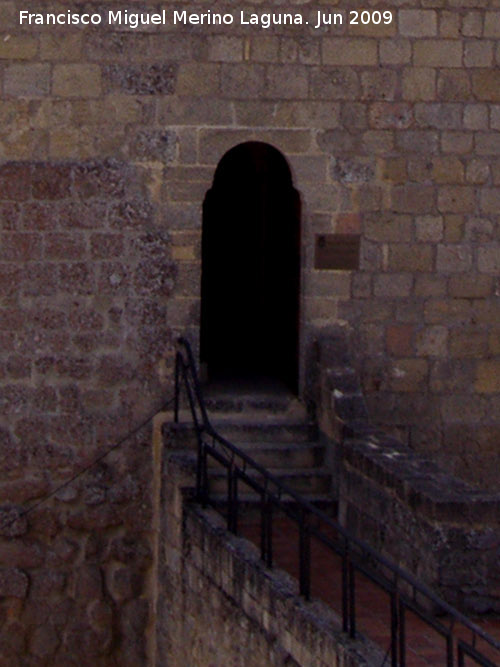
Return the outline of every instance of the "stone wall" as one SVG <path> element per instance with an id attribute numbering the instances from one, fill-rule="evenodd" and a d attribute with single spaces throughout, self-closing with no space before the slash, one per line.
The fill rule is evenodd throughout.
<path id="1" fill-rule="evenodd" d="M 401 567 L 455 607 L 471 614 L 500 611 L 500 570 L 498 556 L 500 544 L 500 493 L 488 492 L 463 481 L 375 426 L 370 418 L 357 374 L 352 365 L 353 349 L 353 335 L 348 326 L 330 326 L 320 337 L 317 353 L 318 420 L 320 429 L 330 438 L 330 456 L 338 493 L 338 521 L 353 535 L 367 543 L 380 554 Z"/>
<path id="2" fill-rule="evenodd" d="M 500 178 L 498 158 L 499 102 L 498 10 L 487 0 L 471 0 L 466 6 L 428 2 L 400 8 L 394 2 L 391 24 L 348 24 L 352 16 L 341 7 L 343 24 L 314 28 L 320 4 L 278 5 L 311 24 L 262 27 L 241 25 L 238 9 L 220 6 L 236 17 L 232 25 L 174 25 L 171 6 L 165 6 L 167 24 L 134 28 L 125 25 L 82 27 L 19 25 L 21 1 L 0 2 L 3 35 L 0 50 L 2 87 L 0 153 L 2 161 L 46 162 L 57 185 L 49 197 L 79 198 L 78 188 L 67 191 L 67 164 L 113 159 L 139 172 L 165 231 L 168 227 L 176 276 L 168 311 L 169 325 L 178 331 L 190 330 L 196 343 L 199 333 L 201 203 L 224 151 L 250 139 L 272 143 L 288 158 L 303 204 L 302 351 L 318 325 L 344 318 L 357 328 L 364 388 L 380 424 L 391 425 L 416 448 L 432 455 L 461 475 L 492 487 L 496 485 L 499 392 L 498 217 Z M 314 270 L 313 248 L 316 235 L 333 232 L 362 235 L 359 271 Z M 60 228 L 74 236 L 52 240 L 58 247 L 41 249 L 34 238 L 6 237 L 5 256 L 48 253 L 65 263 L 84 250 L 77 229 Z M 119 260 L 121 227 L 115 220 L 106 239 L 85 237 L 89 262 Z M 118 213 L 146 228 L 149 213 L 132 205 Z M 93 12 L 122 8 L 120 2 L 88 3 Z M 157 263 L 151 269 L 160 283 L 171 270 Z M 17 208 L 10 203 L 2 217 L 5 227 Z M 196 12 L 196 6 L 180 2 L 175 8 Z M 88 276 L 82 274 L 72 279 L 82 284 Z M 36 274 L 34 284 L 50 278 Z M 45 1 L 38 10 L 55 9 Z M 39 187 L 33 199 L 44 199 Z M 254 6 L 241 5 L 248 15 Z M 84 211 L 83 218 L 101 214 Z"/>
<path id="3" fill-rule="evenodd" d="M 199 666 L 228 664 L 244 667 L 317 665 L 321 667 L 341 665 L 348 667 L 378 664 L 383 661 L 383 655 L 365 640 L 350 640 L 340 632 L 340 620 L 328 607 L 318 602 L 307 603 L 297 595 L 297 582 L 282 571 L 270 571 L 261 563 L 259 551 L 254 545 L 227 532 L 222 517 L 211 510 L 202 510 L 187 500 L 194 478 L 194 463 L 187 455 L 170 452 L 165 461 L 159 580 L 158 664 Z"/>
<path id="4" fill-rule="evenodd" d="M 143 172 L 122 161 L 108 159 L 57 162 L 9 161 L 0 166 L 0 301 L 0 432 L 2 445 L 0 500 L 8 523 L 9 508 L 34 504 L 98 456 L 158 406 L 163 390 L 158 362 L 165 357 L 170 335 L 165 322 L 165 303 L 173 284 L 174 270 L 169 254 L 169 239 L 150 200 Z M 7 527 L 0 544 L 0 562 L 4 585 L 0 593 L 9 622 L 1 625 L 4 641 L 0 653 L 11 661 L 17 655 L 52 666 L 55 656 L 78 656 L 88 640 L 93 663 L 111 664 L 111 655 L 121 656 L 121 664 L 137 664 L 145 650 L 144 629 L 148 621 L 146 574 L 150 566 L 151 436 L 149 431 L 139 440 L 127 441 L 117 455 L 87 473 L 50 502 L 31 512 L 13 537 Z M 137 629 L 121 628 L 137 615 Z M 9 580 L 13 577 L 25 583 L 12 590 Z"/>
<path id="5" fill-rule="evenodd" d="M 416 455 L 398 441 L 383 434 L 372 433 L 347 439 L 343 442 L 339 497 L 339 520 L 353 534 L 366 541 L 378 551 L 413 574 L 455 607 L 469 614 L 490 612 L 497 613 L 500 609 L 500 570 L 498 562 L 498 552 L 500 544 L 500 494 L 484 493 L 443 471 L 430 461 Z"/>

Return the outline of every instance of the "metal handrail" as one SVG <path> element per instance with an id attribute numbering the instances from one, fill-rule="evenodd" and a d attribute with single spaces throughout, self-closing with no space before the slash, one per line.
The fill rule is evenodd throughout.
<path id="1" fill-rule="evenodd" d="M 243 482 L 261 496 L 261 557 L 268 566 L 272 567 L 272 519 L 274 505 L 299 524 L 299 590 L 306 599 L 310 599 L 310 540 L 312 535 L 342 558 L 342 628 L 353 639 L 356 635 L 355 572 L 360 572 L 391 597 L 391 667 L 405 667 L 405 610 L 413 612 L 446 639 L 447 667 L 464 665 L 465 655 L 483 667 L 496 667 L 494 663 L 477 649 L 476 642 L 479 637 L 500 655 L 500 643 L 460 612 L 443 600 L 432 590 L 409 573 L 380 554 L 368 544 L 353 535 L 336 521 L 292 489 L 217 432 L 212 425 L 207 413 L 192 351 L 189 341 L 181 336 L 176 356 L 175 382 L 174 421 L 178 423 L 182 379 L 186 391 L 197 440 L 197 464 L 196 499 L 205 507 L 210 503 L 208 483 L 207 459 L 209 455 L 227 470 L 228 530 L 237 534 L 238 518 L 238 481 Z M 450 616 L 450 629 L 434 619 L 415 599 L 420 594 L 443 614 Z M 457 637 L 454 630 L 457 621 L 472 633 L 471 643 Z M 334 540 L 319 529 L 311 525 L 311 517 L 324 524 L 341 538 Z M 367 560 L 390 572 L 388 576 L 367 565 Z M 413 600 L 402 591 L 402 581 L 411 587 Z M 249 468 L 264 478 L 262 484 L 247 473 Z M 294 508 L 285 502 L 285 498 L 293 501 Z M 240 459 L 242 466 L 237 465 L 234 459 Z M 456 646 L 457 662 L 453 661 Z"/>

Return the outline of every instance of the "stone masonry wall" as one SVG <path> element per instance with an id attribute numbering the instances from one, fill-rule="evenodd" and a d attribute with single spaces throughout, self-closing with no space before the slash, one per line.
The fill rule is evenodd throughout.
<path id="1" fill-rule="evenodd" d="M 0 9 L 0 425 L 4 471 L 0 484 L 0 501 L 14 505 L 38 499 L 164 399 L 171 375 L 172 336 L 187 331 L 198 342 L 200 301 L 201 203 L 224 151 L 246 140 L 268 141 L 287 156 L 302 203 L 302 242 L 301 344 L 303 353 L 320 325 L 346 319 L 358 332 L 359 363 L 372 414 L 406 434 L 412 447 L 429 453 L 459 474 L 493 488 L 498 485 L 499 359 L 498 239 L 500 94 L 499 8 L 497 0 L 433 1 L 387 4 L 395 19 L 388 25 L 311 26 L 323 3 L 258 5 L 258 12 L 289 10 L 311 20 L 311 25 L 253 26 L 173 25 L 171 4 L 166 2 L 167 25 L 136 28 L 20 25 L 18 11 L 28 9 L 20 0 L 1 0 Z M 38 622 L 22 620 L 36 566 L 22 554 L 34 535 L 31 523 L 25 535 L 3 539 L 3 566 L 20 570 L 16 597 L 7 585 L 1 598 L 5 614 L 16 622 L 24 646 Z M 140 528 L 124 526 L 124 536 L 146 551 L 151 547 L 147 515 L 151 492 L 151 454 L 145 448 L 139 471 L 134 447 L 118 457 L 113 479 L 124 466 L 138 486 L 125 503 L 130 510 L 147 507 Z M 361 235 L 360 270 L 351 272 L 314 270 L 314 237 L 331 231 Z M 42 0 L 29 11 L 98 12 L 124 8 L 121 2 L 51 3 Z M 101 489 L 81 537 L 86 540 L 110 508 Z M 50 512 L 56 526 L 50 544 L 64 535 L 65 510 L 57 502 Z M 49 568 L 51 549 L 43 541 L 37 543 Z M 55 648 L 36 660 L 50 665 Z M 197 11 L 200 7 L 179 2 L 175 8 Z M 118 647 L 118 639 L 105 648 L 110 656 Z M 147 598 L 143 584 L 132 598 Z M 219 10 L 240 13 L 229 3 Z M 56 603 L 45 616 L 55 619 Z M 64 586 L 57 600 L 68 600 Z"/>
<path id="2" fill-rule="evenodd" d="M 211 510 L 205 511 L 188 501 L 189 490 L 194 480 L 194 462 L 187 455 L 171 452 L 165 457 L 162 494 L 162 516 L 159 581 L 158 664 L 199 667 L 227 664 L 244 667 L 281 666 L 356 667 L 383 663 L 383 654 L 364 639 L 350 640 L 340 632 L 340 619 L 327 607 L 318 601 L 306 603 L 297 595 L 297 582 L 284 572 L 268 570 L 262 563 L 258 550 L 254 545 L 227 532 L 222 517 Z"/>
<path id="3" fill-rule="evenodd" d="M 9 161 L 0 166 L 0 340 L 0 425 L 1 447 L 0 513 L 4 530 L 0 530 L 0 602 L 1 612 L 0 657 L 10 665 L 63 665 L 76 658 L 80 664 L 137 665 L 145 660 L 145 629 L 149 621 L 147 576 L 151 566 L 151 430 L 123 444 L 121 449 L 12 527 L 17 510 L 37 502 L 89 463 L 143 419 L 165 397 L 158 362 L 165 357 L 170 338 L 164 310 L 174 274 L 166 231 L 158 226 L 143 173 L 121 161 L 109 159 L 65 162 Z"/>
<path id="4" fill-rule="evenodd" d="M 498 463 L 499 350 L 498 245 L 500 82 L 498 38 L 500 15 L 496 0 L 470 0 L 466 3 L 432 1 L 384 4 L 394 15 L 391 24 L 348 24 L 350 7 L 338 4 L 344 22 L 315 29 L 317 12 L 326 8 L 315 3 L 258 5 L 258 13 L 291 11 L 311 24 L 259 27 L 240 24 L 240 8 L 222 4 L 219 9 L 235 16 L 233 25 L 173 25 L 173 5 L 141 7 L 141 11 L 166 10 L 167 24 L 133 29 L 125 25 L 81 27 L 19 25 L 18 13 L 23 4 L 15 0 L 0 2 L 1 119 L 0 158 L 6 161 L 45 161 L 55 165 L 112 158 L 141 171 L 158 219 L 169 232 L 177 275 L 168 309 L 168 323 L 176 332 L 189 330 L 197 343 L 199 330 L 201 204 L 223 152 L 241 142 L 254 139 L 274 144 L 288 158 L 303 205 L 303 251 L 301 337 L 303 350 L 319 325 L 346 318 L 357 329 L 364 388 L 379 422 L 404 434 L 412 448 L 429 453 L 460 475 L 492 487 L 499 485 L 494 472 Z M 360 234 L 362 239 L 359 271 L 315 271 L 313 249 L 316 235 L 331 232 Z M 121 2 L 87 3 L 87 11 L 124 10 Z M 79 251 L 77 235 L 72 249 L 58 250 L 62 262 Z M 107 253 L 119 252 L 119 239 L 107 239 Z M 199 6 L 176 2 L 175 10 L 201 11 Z M 40 2 L 39 11 L 55 10 L 50 3 Z M 248 16 L 256 5 L 241 4 Z M 65 12 L 71 4 L 61 3 L 54 8 Z M 56 170 L 50 179 L 60 182 Z"/>

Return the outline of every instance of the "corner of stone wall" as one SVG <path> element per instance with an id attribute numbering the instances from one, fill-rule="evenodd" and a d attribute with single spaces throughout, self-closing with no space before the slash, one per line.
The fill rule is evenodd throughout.
<path id="1" fill-rule="evenodd" d="M 350 326 L 340 324 L 318 333 L 317 340 L 319 427 L 334 441 L 338 475 L 339 501 L 339 521 L 354 535 L 366 541 L 383 555 L 410 572 L 452 604 L 469 612 L 500 611 L 500 571 L 497 554 L 500 543 L 500 494 L 485 492 L 455 477 L 372 424 L 369 416 L 353 361 L 355 357 Z"/>
<path id="2" fill-rule="evenodd" d="M 190 502 L 195 473 L 195 459 L 189 452 L 169 451 L 164 458 L 162 502 L 163 512 L 161 541 L 159 615 L 157 665 L 203 667 L 208 664 L 233 664 L 247 667 L 278 666 L 303 667 L 307 665 L 355 667 L 382 663 L 383 657 L 380 651 L 364 640 L 350 640 L 340 630 L 340 621 L 332 610 L 321 602 L 307 602 L 298 595 L 298 583 L 283 571 L 268 568 L 262 563 L 258 549 L 251 543 L 228 532 L 220 515 Z"/>

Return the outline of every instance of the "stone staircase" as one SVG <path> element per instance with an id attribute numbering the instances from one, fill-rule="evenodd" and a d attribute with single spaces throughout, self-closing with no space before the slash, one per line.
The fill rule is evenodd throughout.
<path id="1" fill-rule="evenodd" d="M 308 414 L 304 404 L 287 392 L 243 391 L 236 389 L 232 391 L 206 391 L 205 402 L 211 423 L 218 433 L 247 454 L 277 478 L 309 501 L 326 509 L 333 507 L 333 498 L 331 494 L 332 474 L 325 464 L 325 445 L 319 441 L 316 423 Z M 179 424 L 173 426 L 173 434 L 176 448 L 196 448 L 195 434 L 188 411 L 181 411 Z M 211 459 L 209 481 L 211 497 L 216 501 L 224 502 L 227 486 L 225 469 Z M 258 500 L 257 494 L 240 482 L 239 502 L 253 504 Z M 259 475 L 247 469 L 249 476 L 259 479 Z"/>

